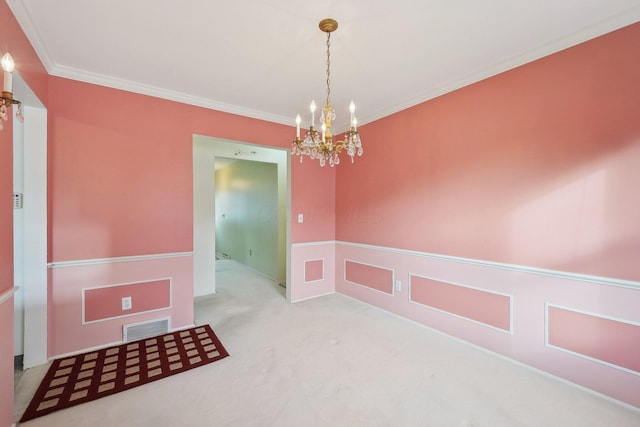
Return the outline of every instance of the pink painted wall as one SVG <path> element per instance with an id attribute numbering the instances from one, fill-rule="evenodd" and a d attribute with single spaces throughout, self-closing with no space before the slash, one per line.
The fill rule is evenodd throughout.
<path id="1" fill-rule="evenodd" d="M 377 306 L 463 340 L 640 408 L 640 374 L 628 371 L 637 357 L 637 345 L 616 345 L 599 334 L 603 321 L 582 334 L 573 335 L 572 352 L 547 342 L 547 306 L 558 306 L 617 322 L 605 322 L 611 336 L 636 338 L 640 315 L 640 271 L 637 267 L 640 251 L 640 194 L 636 189 L 640 174 L 640 58 L 637 53 L 640 41 L 640 23 L 622 29 L 366 125 L 360 128 L 365 150 L 364 160 L 337 170 L 336 209 L 336 291 Z M 422 276 L 512 298 L 511 329 L 507 330 L 506 304 L 497 328 L 477 320 L 485 317 L 466 314 L 468 296 L 447 293 L 436 308 L 413 302 L 411 277 Z M 344 262 L 351 259 L 393 271 L 402 288 L 390 295 L 345 281 Z M 555 332 L 568 321 L 551 318 Z M 478 301 L 481 314 L 491 309 L 487 301 Z M 535 269 L 557 270 L 555 277 Z M 520 269 L 490 262 L 525 266 Z"/>
<path id="2" fill-rule="evenodd" d="M 291 243 L 331 241 L 335 239 L 335 204 L 336 168 L 320 167 L 318 161 L 312 161 L 307 158 L 300 164 L 299 157 L 294 155 L 291 159 L 292 170 L 291 185 L 292 198 L 291 211 L 292 222 L 291 227 Z M 297 223 L 299 213 L 303 213 L 303 224 Z"/>
<path id="3" fill-rule="evenodd" d="M 185 251 L 192 251 L 192 134 L 200 134 L 276 147 L 289 147 L 292 133 L 291 127 L 266 122 L 60 78 L 51 77 L 50 161 L 49 189 L 50 207 L 50 261 L 62 261 Z M 295 210 L 306 212 L 305 224 L 292 226 L 292 242 L 334 238 L 333 204 L 334 194 L 334 171 L 292 161 L 292 202 Z M 327 181 L 327 185 L 316 188 L 311 196 L 299 182 Z"/>
<path id="4" fill-rule="evenodd" d="M 337 170 L 336 240 L 348 241 L 631 280 L 640 280 L 637 264 L 640 253 L 640 195 L 636 188 L 640 178 L 640 55 L 635 54 L 640 41 L 639 23 L 504 73 L 361 127 L 366 154 L 362 161 Z"/>
<path id="5" fill-rule="evenodd" d="M 13 286 L 13 209 L 10 201 L 13 190 L 13 177 L 12 120 L 3 123 L 4 129 L 0 131 L 0 201 L 0 269 L 0 295 Z M 16 71 L 31 88 L 46 106 L 48 99 L 48 82 L 45 70 L 7 5 L 3 0 L 0 4 L 0 56 L 9 51 L 15 60 Z M 0 427 L 9 427 L 13 421 L 13 337 L 14 333 L 13 318 L 13 297 L 0 305 L 0 374 Z"/>
<path id="6" fill-rule="evenodd" d="M 3 123 L 4 128 L 0 133 L 0 198 L 3 202 L 0 206 L 0 294 L 4 291 L 13 286 L 13 210 L 11 201 L 13 174 L 13 119 Z M 45 104 L 47 100 L 47 76 L 44 68 L 10 10 L 5 2 L 0 2 L 0 56 L 8 52 L 12 55 L 16 67 L 15 72 L 19 74 Z"/>
<path id="7" fill-rule="evenodd" d="M 14 300 L 12 296 L 0 304 L 0 343 L 0 426 L 5 427 L 11 426 L 13 419 L 13 407 L 14 401 L 13 397 L 14 347 L 13 335 L 14 321 Z"/>

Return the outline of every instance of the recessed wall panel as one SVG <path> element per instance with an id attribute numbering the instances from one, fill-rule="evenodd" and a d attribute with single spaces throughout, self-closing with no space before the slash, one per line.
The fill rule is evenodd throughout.
<path id="1" fill-rule="evenodd" d="M 349 282 L 368 287 L 389 294 L 393 295 L 393 270 L 347 260 L 345 262 L 345 280 Z"/>
<path id="2" fill-rule="evenodd" d="M 640 325 L 579 312 L 549 305 L 547 314 L 548 344 L 566 350 L 630 370 L 640 375 Z"/>
<path id="3" fill-rule="evenodd" d="M 455 284 L 443 282 L 415 275 L 410 275 L 410 300 L 415 302 L 491 326 L 507 331 L 511 331 L 511 298 L 508 296 Z"/>
<path id="4" fill-rule="evenodd" d="M 311 282 L 323 280 L 324 276 L 324 259 L 318 259 L 316 260 L 311 260 L 305 261 L 305 268 L 304 272 L 305 276 L 304 281 L 307 282 Z"/>
<path id="5" fill-rule="evenodd" d="M 84 322 L 93 322 L 123 316 L 163 309 L 171 308 L 171 282 L 169 278 L 151 281 L 99 287 L 83 290 L 84 298 Z M 122 310 L 122 300 L 125 296 L 131 298 L 131 309 Z"/>

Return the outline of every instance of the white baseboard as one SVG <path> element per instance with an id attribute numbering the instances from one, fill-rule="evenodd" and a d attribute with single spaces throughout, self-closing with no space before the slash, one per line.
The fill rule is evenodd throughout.
<path id="1" fill-rule="evenodd" d="M 321 297 L 329 295 L 335 294 L 338 292 L 334 291 L 332 291 L 326 293 L 309 297 L 295 300 L 292 300 L 291 303 L 296 303 L 305 301 Z"/>

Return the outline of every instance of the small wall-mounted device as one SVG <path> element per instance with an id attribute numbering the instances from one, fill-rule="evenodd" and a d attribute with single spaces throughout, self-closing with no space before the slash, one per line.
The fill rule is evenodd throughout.
<path id="1" fill-rule="evenodd" d="M 13 194 L 13 208 L 16 209 L 21 209 L 23 206 L 23 193 L 15 192 Z"/>

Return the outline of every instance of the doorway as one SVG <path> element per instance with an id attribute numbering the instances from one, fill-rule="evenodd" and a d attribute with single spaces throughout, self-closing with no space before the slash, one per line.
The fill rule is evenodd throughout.
<path id="1" fill-rule="evenodd" d="M 278 281 L 285 284 L 287 301 L 290 301 L 290 288 L 289 284 L 290 268 L 290 154 L 288 150 L 245 143 L 198 135 L 194 135 L 193 140 L 194 254 L 194 297 L 209 295 L 216 292 L 215 280 L 216 254 L 215 240 L 216 234 L 215 179 L 215 169 L 216 159 L 232 159 L 271 163 L 277 166 L 278 197 L 278 261 Z"/>
<path id="2" fill-rule="evenodd" d="M 24 369 L 47 363 L 47 175 L 47 112 L 44 106 L 18 73 L 14 73 L 14 89 L 16 98 L 22 100 L 24 112 L 23 124 L 14 117 L 14 157 L 13 161 L 14 173 L 14 194 L 19 193 L 14 199 L 14 282 L 19 288 L 15 295 L 14 304 L 14 356 L 23 356 L 21 365 Z"/>

